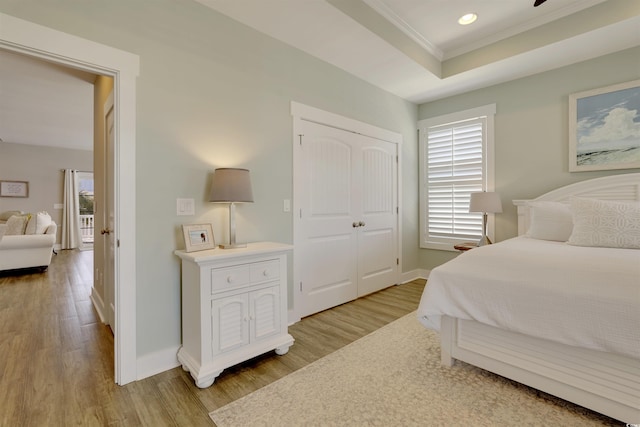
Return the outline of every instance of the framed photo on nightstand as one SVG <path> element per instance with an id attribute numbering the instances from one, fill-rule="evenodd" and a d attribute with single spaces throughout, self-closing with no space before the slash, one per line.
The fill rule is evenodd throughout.
<path id="1" fill-rule="evenodd" d="M 185 242 L 185 248 L 186 252 L 192 252 L 216 248 L 211 224 L 194 224 L 192 225 L 182 225 Z"/>

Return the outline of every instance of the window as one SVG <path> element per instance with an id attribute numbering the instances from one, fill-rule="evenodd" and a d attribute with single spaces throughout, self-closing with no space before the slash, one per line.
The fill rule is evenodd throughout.
<path id="1" fill-rule="evenodd" d="M 495 112 L 495 104 L 442 116 L 419 121 L 420 141 L 420 212 L 421 248 L 452 250 L 455 244 L 479 240 L 482 235 L 482 213 L 468 213 L 470 192 L 493 191 L 493 119 Z M 493 238 L 493 216 L 489 214 L 488 233 Z"/>
<path id="2" fill-rule="evenodd" d="M 94 239 L 94 181 L 92 172 L 81 172 L 79 171 L 77 175 L 78 177 L 78 195 L 79 215 L 80 231 L 82 239 L 82 249 L 89 249 L 93 247 Z"/>

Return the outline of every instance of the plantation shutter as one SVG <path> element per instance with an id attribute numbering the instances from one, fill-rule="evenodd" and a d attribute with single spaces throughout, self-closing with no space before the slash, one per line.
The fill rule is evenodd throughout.
<path id="1" fill-rule="evenodd" d="M 486 118 L 482 117 L 454 123 L 427 128 L 426 157 L 423 161 L 426 167 L 427 242 L 454 244 L 461 241 L 478 240 L 482 234 L 482 214 L 468 212 L 470 193 L 485 190 L 485 146 Z"/>

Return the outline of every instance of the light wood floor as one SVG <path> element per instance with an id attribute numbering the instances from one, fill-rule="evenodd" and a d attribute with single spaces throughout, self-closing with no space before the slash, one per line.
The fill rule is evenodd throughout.
<path id="1" fill-rule="evenodd" d="M 224 371 L 212 386 L 203 390 L 197 388 L 187 372 L 177 368 L 122 387 L 113 383 L 113 337 L 109 328 L 100 322 L 89 298 L 92 280 L 92 251 L 60 251 L 46 273 L 33 272 L 17 275 L 0 273 L 0 426 L 212 426 L 209 412 L 262 387 L 316 360 L 416 309 L 424 286 L 423 279 L 394 287 L 306 318 L 288 329 L 297 341 L 285 356 L 277 356 L 272 352 Z"/>

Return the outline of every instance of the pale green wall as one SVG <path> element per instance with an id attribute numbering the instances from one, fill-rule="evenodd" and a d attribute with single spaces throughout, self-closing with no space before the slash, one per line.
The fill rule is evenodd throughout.
<path id="1" fill-rule="evenodd" d="M 283 199 L 292 199 L 292 122 L 289 105 L 292 100 L 401 133 L 405 140 L 402 148 L 403 176 L 403 272 L 418 268 L 417 205 L 417 145 L 415 132 L 417 106 L 376 88 L 334 67 L 252 30 L 189 0 L 69 0 L 62 2 L 26 0 L 0 0 L 0 12 L 40 24 L 139 55 L 141 67 L 137 90 L 137 207 L 137 350 L 139 356 L 180 345 L 180 267 L 172 250 L 183 247 L 180 224 L 213 222 L 215 235 L 220 241 L 225 238 L 226 209 L 206 202 L 210 176 L 215 167 L 230 166 L 248 167 L 252 172 L 255 202 L 238 207 L 238 239 L 249 241 L 268 240 L 292 242 L 292 217 L 282 211 Z M 176 198 L 193 198 L 196 202 L 196 215 L 191 217 L 176 216 Z"/>
<path id="2" fill-rule="evenodd" d="M 496 175 L 496 189 L 502 196 L 504 213 L 496 216 L 496 239 L 503 240 L 517 235 L 516 209 L 510 200 L 533 198 L 560 186 L 600 176 L 638 171 L 637 169 L 594 172 L 568 172 L 568 94 L 607 86 L 640 78 L 640 46 L 613 54 L 525 78 L 433 102 L 419 105 L 419 120 L 496 102 L 497 111 L 495 119 Z M 453 257 L 454 253 L 420 249 L 420 266 L 430 269 Z"/>

